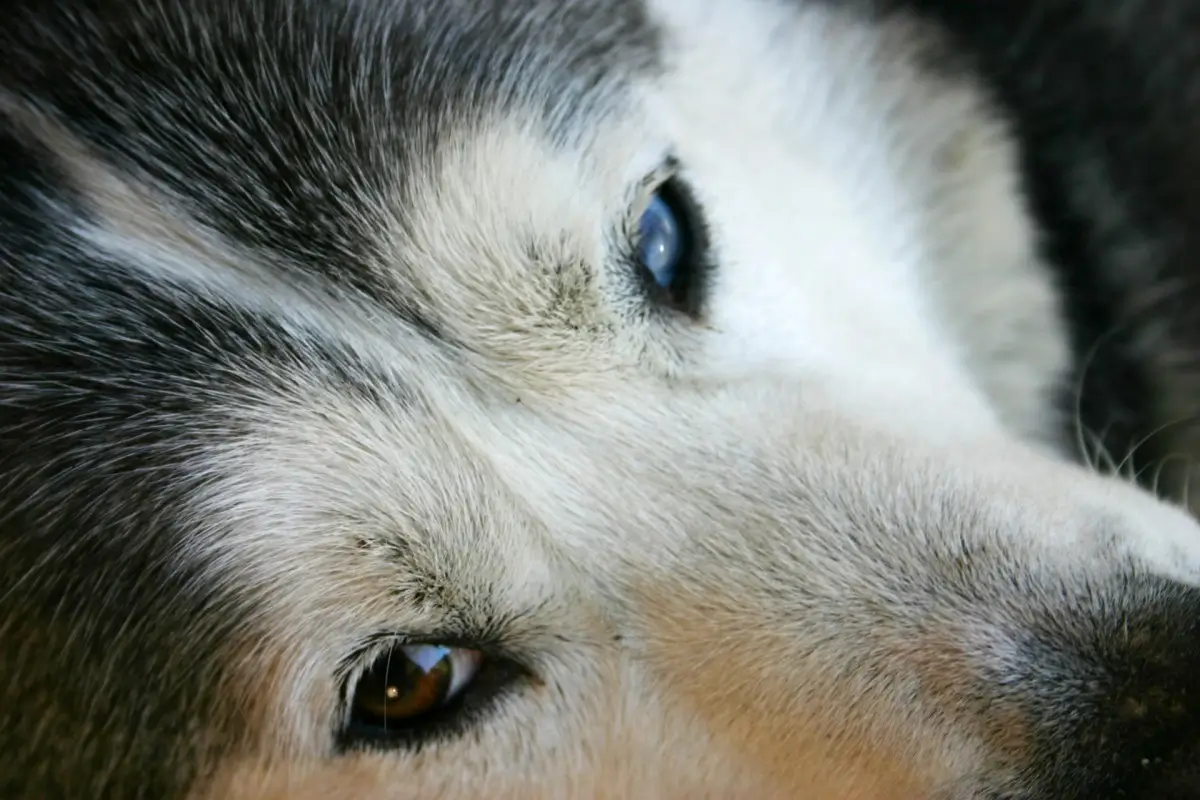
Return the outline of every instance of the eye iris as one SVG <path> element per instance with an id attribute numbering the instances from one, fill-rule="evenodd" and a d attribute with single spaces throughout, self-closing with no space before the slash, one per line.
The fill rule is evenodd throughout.
<path id="1" fill-rule="evenodd" d="M 376 718 L 393 721 L 410 719 L 435 709 L 448 700 L 454 681 L 454 653 L 450 648 L 426 645 L 398 647 L 375 664 L 359 681 L 355 699 L 356 709 Z"/>
<path id="2" fill-rule="evenodd" d="M 659 286 L 668 288 L 674 280 L 682 248 L 680 226 L 673 211 L 663 198 L 656 194 L 651 200 L 646 210 L 639 221 L 639 259 Z"/>

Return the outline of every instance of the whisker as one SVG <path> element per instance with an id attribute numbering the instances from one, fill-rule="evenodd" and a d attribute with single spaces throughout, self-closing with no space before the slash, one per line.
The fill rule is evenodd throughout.
<path id="1" fill-rule="evenodd" d="M 1188 457 L 1180 453 L 1169 453 L 1138 470 L 1134 480 L 1140 480 L 1148 471 L 1152 471 L 1151 478 L 1147 487 L 1154 495 L 1163 496 L 1161 482 L 1165 468 L 1174 461 L 1189 461 Z"/>
<path id="2" fill-rule="evenodd" d="M 1164 306 L 1180 302 L 1179 297 L 1200 285 L 1200 277 L 1180 276 L 1162 282 L 1154 288 L 1139 295 L 1136 303 L 1125 309 L 1121 319 L 1093 342 L 1082 359 L 1074 382 L 1073 413 L 1073 423 L 1076 445 L 1085 465 L 1094 471 L 1099 471 L 1099 457 L 1088 449 L 1088 437 L 1083 419 L 1083 400 L 1087 379 L 1100 353 L 1117 336 L 1148 316 L 1155 315 L 1161 316 Z M 1118 465 L 1114 465 L 1118 473 L 1133 456 L 1132 452 Z M 1096 444 L 1107 438 L 1112 423 L 1110 422 Z M 1113 461 L 1111 454 L 1106 454 L 1108 463 Z M 1145 443 L 1144 438 L 1135 448 Z"/>
<path id="3" fill-rule="evenodd" d="M 1200 419 L 1200 415 L 1194 415 L 1190 417 L 1165 423 L 1152 430 L 1140 438 L 1129 447 L 1125 456 L 1118 467 L 1119 470 L 1127 465 L 1130 467 L 1131 473 L 1129 478 L 1136 481 L 1137 475 L 1132 472 L 1134 460 L 1138 451 L 1155 437 L 1176 426 Z"/>
<path id="4" fill-rule="evenodd" d="M 1083 459 L 1090 469 L 1096 472 L 1096 465 L 1090 458 L 1082 412 L 1083 408 L 1083 396 L 1087 375 L 1099 353 L 1108 340 L 1119 332 L 1121 327 L 1117 326 L 1104 335 L 1098 338 L 1089 349 L 1081 363 L 1075 382 L 1073 402 L 1073 419 L 1076 444 Z"/>
<path id="5" fill-rule="evenodd" d="M 1115 475 L 1116 465 L 1115 460 L 1103 442 L 1102 436 L 1083 427 L 1082 431 L 1087 436 L 1090 443 L 1088 449 L 1091 453 L 1091 459 L 1088 466 L 1095 472 L 1101 475 L 1110 476 Z"/>

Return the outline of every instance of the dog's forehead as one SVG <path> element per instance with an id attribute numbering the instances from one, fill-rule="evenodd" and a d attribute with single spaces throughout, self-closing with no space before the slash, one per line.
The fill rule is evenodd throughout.
<path id="1" fill-rule="evenodd" d="M 628 82 L 657 67 L 658 35 L 638 1 L 604 2 L 409 0 L 256 3 L 234 0 L 202 4 L 125 3 L 120 0 L 92 0 L 48 9 L 34 0 L 21 0 L 10 10 L 0 40 L 0 82 L 16 99 L 35 98 L 105 159 L 177 197 L 187 210 L 235 243 L 325 265 L 330 277 L 355 282 L 354 265 L 369 248 L 380 221 L 371 217 L 415 184 L 428 189 L 436 153 L 470 139 L 470 132 L 494 126 L 496 117 L 518 119 L 548 149 L 568 147 L 629 98 Z"/>

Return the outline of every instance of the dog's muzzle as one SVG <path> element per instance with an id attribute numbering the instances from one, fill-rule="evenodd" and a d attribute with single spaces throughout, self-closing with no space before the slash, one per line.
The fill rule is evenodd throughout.
<path id="1" fill-rule="evenodd" d="M 1022 646 L 1029 672 L 1000 691 L 1010 699 L 1017 695 L 1035 730 L 1030 760 L 1017 793 L 1000 793 L 995 797 L 1032 797 L 1059 800 L 1200 800 L 1200 590 L 1149 577 L 1129 577 L 1113 592 L 1099 586 L 1086 597 L 1095 614 L 1081 627 L 1077 616 L 1051 614 L 1031 628 Z"/>

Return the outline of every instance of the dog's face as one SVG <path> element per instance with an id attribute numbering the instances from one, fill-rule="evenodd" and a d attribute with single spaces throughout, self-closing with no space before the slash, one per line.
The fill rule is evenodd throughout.
<path id="1" fill-rule="evenodd" d="M 0 427 L 4 428 L 0 627 L 4 784 L 200 797 L 749 796 L 832 798 L 1101 797 L 1171 779 L 1177 749 L 1200 739 L 1200 532 L 1188 516 L 1129 485 L 1069 464 L 1054 399 L 1069 368 L 1060 315 L 1014 182 L 1009 138 L 968 84 L 928 67 L 929 33 L 906 23 L 873 24 L 827 8 L 751 2 L 258 2 L 41 4 L 17 2 L 0 44 Z"/>

